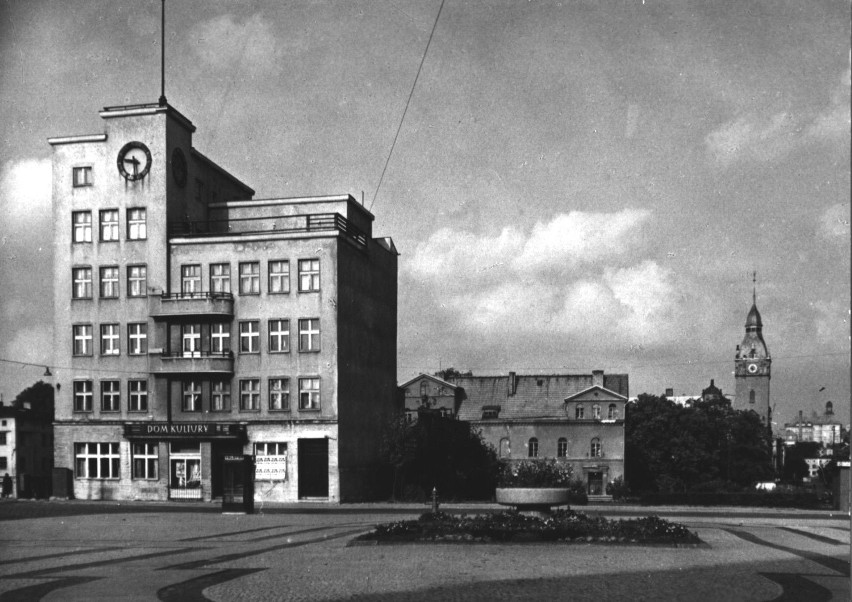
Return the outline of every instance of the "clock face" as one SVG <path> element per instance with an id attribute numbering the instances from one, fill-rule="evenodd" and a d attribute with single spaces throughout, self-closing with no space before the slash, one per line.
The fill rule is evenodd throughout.
<path id="1" fill-rule="evenodd" d="M 749 373 L 753 374 L 757 373 L 759 367 L 755 364 L 749 364 L 747 369 Z"/>
<path id="2" fill-rule="evenodd" d="M 177 186 L 182 188 L 185 186 L 187 179 L 187 166 L 185 156 L 180 148 L 175 148 L 172 154 L 171 162 L 172 164 L 172 172 L 174 180 Z"/>
<path id="3" fill-rule="evenodd" d="M 119 152 L 117 160 L 119 173 L 129 181 L 135 181 L 143 179 L 148 173 L 150 169 L 152 160 L 150 151 L 146 145 L 140 142 L 134 141 L 125 144 Z"/>

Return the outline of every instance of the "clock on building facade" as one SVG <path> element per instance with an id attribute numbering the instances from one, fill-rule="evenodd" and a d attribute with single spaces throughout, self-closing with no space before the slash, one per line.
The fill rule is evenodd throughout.
<path id="1" fill-rule="evenodd" d="M 762 321 L 761 316 L 756 306 L 756 294 L 752 307 L 748 314 L 745 326 L 745 335 L 741 344 L 737 346 L 735 358 L 735 397 L 734 408 L 741 410 L 752 410 L 760 416 L 764 424 L 771 426 L 770 386 L 771 370 L 771 357 L 762 335 Z"/>

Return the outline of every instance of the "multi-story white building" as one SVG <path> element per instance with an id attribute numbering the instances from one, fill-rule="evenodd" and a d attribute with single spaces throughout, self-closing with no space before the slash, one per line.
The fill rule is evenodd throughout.
<path id="1" fill-rule="evenodd" d="M 73 496 L 90 499 L 211 499 L 222 495 L 223 457 L 246 453 L 256 457 L 255 499 L 285 501 L 312 499 L 339 501 L 367 499 L 376 493 L 379 429 L 393 409 L 396 377 L 397 252 L 390 238 L 372 238 L 373 215 L 349 196 L 253 200 L 254 191 L 192 147 L 193 123 L 162 99 L 162 103 L 104 108 L 104 133 L 48 139 L 53 148 L 53 191 L 56 384 L 55 465 L 73 471 Z"/>

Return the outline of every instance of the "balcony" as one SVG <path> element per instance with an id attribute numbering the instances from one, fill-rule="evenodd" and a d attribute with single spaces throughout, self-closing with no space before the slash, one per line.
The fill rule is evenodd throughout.
<path id="1" fill-rule="evenodd" d="M 154 295 L 149 296 L 149 314 L 154 318 L 187 317 L 209 317 L 218 316 L 233 318 L 233 308 L 234 302 L 233 295 L 228 293 L 195 292 L 197 293 L 181 293 Z"/>
<path id="2" fill-rule="evenodd" d="M 220 353 L 206 352 L 179 353 L 169 353 L 153 354 L 149 355 L 150 363 L 150 371 L 155 374 L 166 375 L 219 374 L 226 375 L 232 375 L 234 371 L 234 357 L 232 352 Z"/>

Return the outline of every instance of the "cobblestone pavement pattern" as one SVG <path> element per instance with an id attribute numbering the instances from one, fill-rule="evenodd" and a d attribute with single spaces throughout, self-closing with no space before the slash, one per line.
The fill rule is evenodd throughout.
<path id="1" fill-rule="evenodd" d="M 119 600 L 213 601 L 280 600 L 554 600 L 850 600 L 848 516 L 790 511 L 724 511 L 705 509 L 620 509 L 622 514 L 668 514 L 697 532 L 710 547 L 678 549 L 668 547 L 561 544 L 454 544 L 347 546 L 351 538 L 379 523 L 418 515 L 424 507 L 387 505 L 315 508 L 310 506 L 266 507 L 251 515 L 223 514 L 212 505 L 122 504 L 102 502 L 17 502 L 0 503 L 0 601 Z M 587 509 L 617 517 L 619 507 Z"/>

